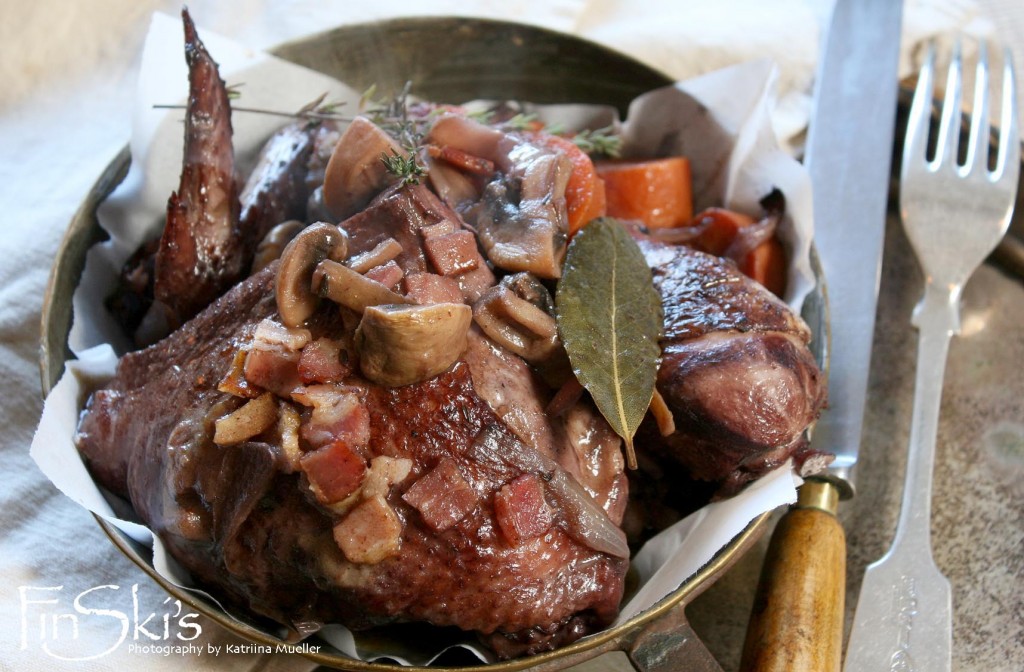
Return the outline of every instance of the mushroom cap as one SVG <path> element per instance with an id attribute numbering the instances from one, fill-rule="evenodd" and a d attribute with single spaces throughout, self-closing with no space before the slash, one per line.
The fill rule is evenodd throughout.
<path id="1" fill-rule="evenodd" d="M 472 317 L 472 310 L 466 304 L 448 303 L 423 305 L 387 305 L 373 306 L 366 309 L 355 335 L 355 342 L 363 375 L 370 380 L 382 385 L 394 387 L 423 381 L 442 373 L 458 360 L 467 347 L 467 336 Z"/>
<path id="2" fill-rule="evenodd" d="M 289 327 L 300 327 L 316 310 L 319 298 L 312 288 L 312 278 L 317 265 L 326 259 L 339 262 L 344 261 L 348 253 L 348 237 L 346 232 L 335 225 L 319 222 L 304 229 L 285 247 L 276 279 L 275 291 L 278 310 L 283 324 Z"/>

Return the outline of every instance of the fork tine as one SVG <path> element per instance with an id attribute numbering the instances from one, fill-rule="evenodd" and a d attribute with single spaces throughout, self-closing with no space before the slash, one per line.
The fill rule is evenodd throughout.
<path id="1" fill-rule="evenodd" d="M 1001 110 L 999 151 L 993 179 L 998 180 L 1005 177 L 1011 180 L 1016 184 L 1020 168 L 1020 137 L 1018 115 L 1016 103 L 1016 88 L 1014 70 L 1011 52 L 1008 48 L 1004 49 L 1003 86 L 1002 106 Z"/>
<path id="2" fill-rule="evenodd" d="M 959 38 L 955 44 L 949 66 L 945 95 L 942 109 L 938 139 L 936 146 L 936 153 L 933 165 L 937 166 L 947 161 L 952 165 L 956 165 L 959 136 L 962 92 L 962 52 Z"/>
<path id="3" fill-rule="evenodd" d="M 978 62 L 977 62 L 971 127 L 965 165 L 969 173 L 975 171 L 981 174 L 987 173 L 990 138 L 989 105 L 990 96 L 989 91 L 989 72 L 987 48 L 985 40 L 980 40 L 979 45 Z"/>
<path id="4" fill-rule="evenodd" d="M 901 172 L 905 175 L 910 167 L 924 162 L 926 156 L 934 90 L 934 71 L 936 52 L 934 43 L 930 43 L 924 62 L 920 71 L 908 118 L 908 129 L 905 141 Z"/>

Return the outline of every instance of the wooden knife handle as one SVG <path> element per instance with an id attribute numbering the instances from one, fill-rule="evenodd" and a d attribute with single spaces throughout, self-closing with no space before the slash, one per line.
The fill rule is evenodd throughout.
<path id="1" fill-rule="evenodd" d="M 846 564 L 845 534 L 836 514 L 839 496 L 835 485 L 821 480 L 808 480 L 800 489 L 797 503 L 780 519 L 770 542 L 750 619 L 740 667 L 741 672 L 839 672 L 841 666 Z"/>

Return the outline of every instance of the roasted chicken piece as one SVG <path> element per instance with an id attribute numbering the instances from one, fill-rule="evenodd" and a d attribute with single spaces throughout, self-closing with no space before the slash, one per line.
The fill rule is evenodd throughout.
<path id="1" fill-rule="evenodd" d="M 653 272 L 654 284 L 661 294 L 665 318 L 662 361 L 656 385 L 672 414 L 676 430 L 664 438 L 649 421 L 637 443 L 677 461 L 696 479 L 716 483 L 719 496 L 733 494 L 745 484 L 795 456 L 798 469 L 816 471 L 827 465 L 827 456 L 809 454 L 804 431 L 817 418 L 825 402 L 826 385 L 807 345 L 812 334 L 806 324 L 779 298 L 738 271 L 730 261 L 681 246 L 669 245 L 640 235 L 638 242 Z"/>
<path id="2" fill-rule="evenodd" d="M 455 114 L 422 117 L 427 145 L 410 151 L 365 117 L 345 129 L 292 125 L 271 139 L 238 201 L 226 89 L 184 12 L 190 81 L 185 163 L 155 259 L 155 304 L 179 327 L 157 344 L 122 357 L 115 378 L 92 395 L 76 441 L 91 471 L 104 486 L 127 499 L 180 563 L 224 599 L 308 635 L 323 623 L 341 623 L 358 630 L 392 622 L 419 621 L 475 632 L 503 658 L 535 653 L 565 644 L 612 623 L 618 612 L 630 552 L 621 526 L 629 494 L 620 440 L 579 387 L 551 403 L 557 389 L 573 390 L 550 295 L 567 247 L 566 184 L 573 165 L 563 154 L 522 134 L 484 126 Z M 823 393 L 806 346 L 808 331 L 786 306 L 740 276 L 728 261 L 640 238 L 665 305 L 664 361 L 657 381 L 677 430 L 649 445 L 728 493 L 802 447 L 800 434 L 820 409 Z M 425 160 L 431 171 L 422 184 L 390 170 L 386 159 Z M 253 275 L 241 283 L 260 241 L 265 242 Z M 309 225 L 311 212 L 327 220 Z"/>
<path id="3" fill-rule="evenodd" d="M 168 308 L 172 324 L 187 320 L 237 281 L 247 269 L 238 228 L 239 204 L 232 143 L 231 111 L 226 87 L 220 77 L 217 66 L 199 39 L 187 10 L 183 10 L 187 61 L 189 68 L 189 98 L 185 123 L 184 163 L 178 190 L 169 198 L 166 222 L 156 259 L 154 292 L 156 300 Z"/>
<path id="4" fill-rule="evenodd" d="M 240 187 L 237 177 L 232 142 L 231 113 L 227 90 L 186 9 L 182 11 L 185 34 L 185 53 L 189 71 L 189 96 L 186 107 L 183 163 L 179 186 L 168 201 L 166 223 L 159 238 L 142 247 L 124 266 L 118 286 L 107 303 L 126 333 L 139 345 L 152 344 L 217 298 L 247 274 L 259 244 L 275 226 L 290 220 L 304 220 L 311 191 L 310 174 L 323 174 L 312 152 L 318 140 L 337 132 L 332 122 L 295 123 L 278 130 L 263 146 L 248 180 Z"/>
<path id="5" fill-rule="evenodd" d="M 312 623 L 341 622 L 356 630 L 393 621 L 423 621 L 475 631 L 504 658 L 546 650 L 609 624 L 617 614 L 629 552 L 619 524 L 628 494 L 619 439 L 585 400 L 558 418 L 543 413 L 551 393 L 524 362 L 471 328 L 462 357 L 438 376 L 399 387 L 384 387 L 362 377 L 361 349 L 353 329 L 361 316 L 326 300 L 303 328 L 285 328 L 277 313 L 272 285 L 287 256 L 237 287 L 157 345 L 122 357 L 115 380 L 94 394 L 79 433 L 79 445 L 92 470 L 110 490 L 126 496 L 184 566 L 237 603 L 300 630 Z M 429 229 L 457 217 L 422 188 L 406 187 L 384 193 L 350 224 L 350 264 L 381 246 L 379 236 L 364 236 L 361 225 L 383 207 L 393 228 L 384 230 L 405 243 L 395 265 L 422 275 L 435 275 L 428 255 Z M 267 390 L 276 396 L 272 417 L 267 417 Z M 218 436 L 231 438 L 230 445 L 217 445 Z"/>

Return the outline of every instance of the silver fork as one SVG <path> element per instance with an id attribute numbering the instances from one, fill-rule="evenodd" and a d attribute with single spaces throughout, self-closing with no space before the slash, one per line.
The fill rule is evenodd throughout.
<path id="1" fill-rule="evenodd" d="M 931 46 L 920 75 L 911 107 L 901 169 L 900 207 L 904 226 L 926 278 L 925 294 L 914 311 L 913 322 L 919 331 L 914 405 L 901 510 L 893 545 L 883 557 L 867 568 L 856 610 L 846 658 L 845 672 L 894 671 L 948 672 L 951 668 L 952 606 L 950 583 L 933 561 L 930 536 L 930 509 L 937 429 L 945 365 L 951 336 L 960 332 L 959 301 L 963 285 L 1005 234 L 1012 213 L 1020 169 L 1020 141 L 1010 51 L 1005 51 L 996 168 L 989 172 L 989 67 L 984 44 L 980 48 L 965 165 L 958 165 L 962 86 L 961 48 L 958 42 L 952 56 L 933 161 L 926 158 L 935 74 L 935 47 Z"/>

